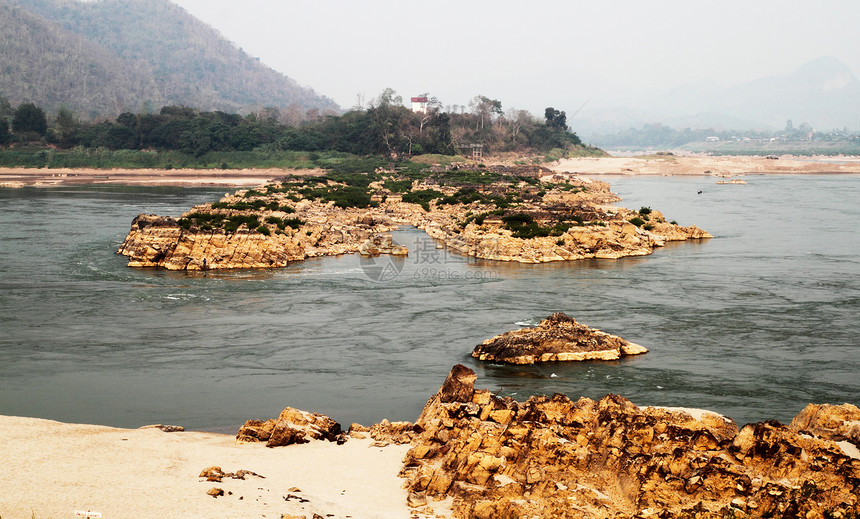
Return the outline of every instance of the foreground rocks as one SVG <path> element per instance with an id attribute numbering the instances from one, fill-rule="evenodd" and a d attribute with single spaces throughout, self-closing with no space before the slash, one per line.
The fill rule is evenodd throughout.
<path id="1" fill-rule="evenodd" d="M 734 421 L 709 412 L 692 412 L 637 406 L 622 397 L 609 395 L 598 401 L 582 398 L 574 401 L 563 395 L 533 397 L 525 402 L 496 397 L 487 390 L 474 390 L 475 373 L 463 366 L 455 366 L 439 392 L 429 400 L 415 425 L 417 433 L 402 472 L 413 503 L 421 503 L 424 497 L 439 499 L 453 497 L 456 518 L 562 517 L 567 518 L 722 517 L 856 517 L 860 510 L 860 460 L 849 455 L 857 446 L 855 433 L 860 414 L 855 406 L 810 406 L 788 427 L 774 421 L 746 425 L 739 431 Z"/>
<path id="2" fill-rule="evenodd" d="M 345 441 L 340 424 L 327 416 L 287 407 L 280 414 L 278 418 L 263 421 L 259 420 L 249 420 L 242 426 L 237 434 L 237 443 L 243 443 L 266 442 L 266 447 L 275 447 L 306 443 L 312 440 Z"/>
<path id="3" fill-rule="evenodd" d="M 599 360 L 617 360 L 623 356 L 642 354 L 648 352 L 646 348 L 613 335 L 582 325 L 563 313 L 555 313 L 542 321 L 538 326 L 507 332 L 487 340 L 475 347 L 471 355 L 479 360 L 517 364 L 533 364 L 537 362 Z"/>

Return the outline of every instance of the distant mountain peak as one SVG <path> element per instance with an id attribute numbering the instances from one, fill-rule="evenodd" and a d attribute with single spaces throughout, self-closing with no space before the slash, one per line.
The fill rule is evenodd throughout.
<path id="1" fill-rule="evenodd" d="M 820 92 L 829 92 L 860 87 L 860 81 L 848 66 L 836 58 L 832 57 L 820 57 L 806 63 L 787 76 L 787 80 L 795 83 L 808 85 Z"/>

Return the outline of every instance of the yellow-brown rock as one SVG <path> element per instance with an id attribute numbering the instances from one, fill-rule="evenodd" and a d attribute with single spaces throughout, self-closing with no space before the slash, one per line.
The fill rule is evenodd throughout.
<path id="1" fill-rule="evenodd" d="M 305 443 L 315 440 L 342 441 L 341 425 L 327 416 L 288 407 L 282 411 L 277 419 L 264 421 L 256 420 L 249 420 L 242 426 L 237 434 L 237 443 L 266 442 L 266 447 L 274 447 Z"/>
<path id="2" fill-rule="evenodd" d="M 525 402 L 497 398 L 485 390 L 474 390 L 474 372 L 457 365 L 441 390 L 429 400 L 416 424 L 420 428 L 401 473 L 410 492 L 438 499 L 453 497 L 456 518 L 570 517 L 583 518 L 608 517 L 628 518 L 653 517 L 856 517 L 860 509 L 860 461 L 845 454 L 834 441 L 809 434 L 815 425 L 802 434 L 775 421 L 748 425 L 739 431 L 733 421 L 712 413 L 663 408 L 639 407 L 621 397 L 611 394 L 597 402 L 583 397 L 575 402 L 563 395 L 533 397 Z M 827 412 L 827 420 L 802 420 L 806 423 L 822 423 L 828 431 L 845 429 L 854 416 L 853 409 Z M 492 414 L 504 409 L 512 412 L 498 422 Z M 451 391 L 450 382 L 456 381 L 456 391 Z"/>
<path id="3" fill-rule="evenodd" d="M 485 341 L 473 349 L 472 356 L 480 360 L 516 364 L 532 364 L 539 362 L 601 360 L 616 360 L 624 356 L 646 353 L 646 348 L 616 336 L 582 325 L 563 313 L 556 313 L 545 319 L 537 326 L 506 332 Z"/>
<path id="4" fill-rule="evenodd" d="M 245 190 L 224 197 L 219 202 L 194 207 L 179 219 L 142 214 L 135 219 L 118 253 L 128 256 L 130 267 L 159 267 L 174 270 L 193 270 L 282 267 L 305 258 L 360 252 L 367 255 L 386 254 L 405 255 L 408 249 L 392 243 L 388 232 L 400 225 L 414 225 L 453 250 L 468 256 L 492 260 L 537 263 L 595 258 L 609 259 L 650 254 L 667 241 L 708 238 L 709 234 L 694 226 L 682 227 L 667 221 L 655 210 L 641 227 L 629 222 L 640 213 L 604 204 L 619 200 L 606 183 L 577 177 L 564 180 L 565 190 L 578 185 L 576 193 L 552 188 L 552 174 L 548 192 L 515 180 L 521 171 L 506 171 L 511 175 L 506 182 L 482 187 L 489 194 L 506 193 L 524 197 L 509 213 L 532 215 L 536 224 L 547 228 L 566 221 L 551 234 L 522 237 L 506 226 L 497 206 L 486 202 L 441 204 L 434 200 L 427 205 L 429 212 L 419 204 L 403 202 L 403 196 L 386 194 L 381 182 L 371 183 L 373 205 L 367 208 L 343 207 L 317 199 L 304 198 L 295 191 L 289 191 L 289 182 L 264 186 L 258 190 Z M 429 189 L 447 196 L 455 194 L 457 189 L 429 179 L 413 183 L 413 190 Z M 228 220 L 255 217 L 256 221 L 229 228 L 222 223 Z M 534 178 L 541 173 L 525 171 Z"/>
<path id="5" fill-rule="evenodd" d="M 810 434 L 835 441 L 848 441 L 856 446 L 860 446 L 860 409 L 856 406 L 847 403 L 838 406 L 827 404 L 810 404 L 799 414 L 793 419 L 789 427 L 794 430 Z"/>

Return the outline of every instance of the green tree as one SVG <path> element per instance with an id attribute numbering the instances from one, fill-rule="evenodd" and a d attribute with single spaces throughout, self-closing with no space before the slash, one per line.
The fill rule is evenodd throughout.
<path id="1" fill-rule="evenodd" d="M 11 105 L 8 99 L 0 95 L 0 117 L 6 117 L 14 115 L 14 110 Z"/>
<path id="2" fill-rule="evenodd" d="M 478 95 L 469 102 L 476 117 L 476 129 L 484 130 L 485 122 L 491 120 L 493 115 L 499 116 L 503 116 L 502 105 L 499 100 L 491 99 L 483 95 Z"/>
<path id="3" fill-rule="evenodd" d="M 566 131 L 569 129 L 566 122 L 566 112 L 557 110 L 552 107 L 547 107 L 545 110 L 546 126 L 551 129 Z"/>
<path id="4" fill-rule="evenodd" d="M 398 95 L 394 89 L 390 88 L 386 88 L 371 104 L 376 107 L 402 106 L 402 97 Z"/>
<path id="5" fill-rule="evenodd" d="M 12 136 L 9 130 L 8 120 L 4 117 L 0 117 L 0 145 L 8 144 L 12 140 Z"/>
<path id="6" fill-rule="evenodd" d="M 47 132 L 47 118 L 45 112 L 40 108 L 31 103 L 22 103 L 15 111 L 12 123 L 12 128 L 15 133 L 26 133 L 31 132 L 37 134 L 43 138 Z"/>
<path id="7" fill-rule="evenodd" d="M 60 146 L 65 147 L 71 147 L 79 143 L 79 122 L 78 118 L 71 110 L 62 105 L 58 110 L 56 119 L 57 127 L 57 141 Z"/>

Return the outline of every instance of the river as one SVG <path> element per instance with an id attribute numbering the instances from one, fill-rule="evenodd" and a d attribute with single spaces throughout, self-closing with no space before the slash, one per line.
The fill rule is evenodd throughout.
<path id="1" fill-rule="evenodd" d="M 684 225 L 695 224 L 713 233 L 715 239 L 671 244 L 646 257 L 537 265 L 506 264 L 468 259 L 440 248 L 422 232 L 408 227 L 395 232 L 395 240 L 410 247 L 410 256 L 367 265 L 354 255 L 310 260 L 274 270 L 192 273 L 128 268 L 115 252 L 138 212 L 177 216 L 193 204 L 219 199 L 225 189 L 101 186 L 0 189 L 0 413 L 133 428 L 150 423 L 180 424 L 190 429 L 232 432 L 247 419 L 273 417 L 287 405 L 330 415 L 344 425 L 414 418 L 454 364 L 463 363 L 478 372 L 477 386 L 522 399 L 532 394 L 562 392 L 573 398 L 620 394 L 637 404 L 709 408 L 733 418 L 740 424 L 768 419 L 788 421 L 808 403 L 860 403 L 860 242 L 854 229 L 860 220 L 860 176 L 749 176 L 746 185 L 716 185 L 711 177 L 619 177 L 608 179 L 627 207 L 649 206 Z M 476 344 L 501 332 L 532 324 L 560 310 L 582 322 L 650 348 L 647 354 L 614 362 L 510 367 L 479 363 L 468 355 Z"/>

